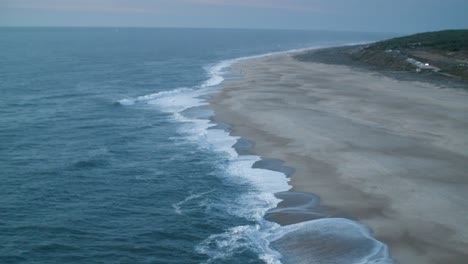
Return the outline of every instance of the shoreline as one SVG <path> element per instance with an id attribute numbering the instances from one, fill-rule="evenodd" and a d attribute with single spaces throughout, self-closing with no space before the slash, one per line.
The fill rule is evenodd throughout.
<path id="1" fill-rule="evenodd" d="M 418 91 L 422 89 L 432 89 L 431 93 L 435 92 L 433 85 L 403 80 L 397 80 L 368 71 L 340 65 L 327 65 L 320 63 L 300 62 L 292 58 L 297 52 L 289 52 L 238 61 L 230 67 L 243 75 L 240 79 L 230 80 L 223 83 L 223 90 L 210 99 L 210 108 L 214 109 L 216 115 L 211 119 L 216 123 L 227 123 L 231 125 L 231 134 L 256 143 L 241 150 L 259 156 L 267 161 L 263 164 L 258 164 L 261 168 L 280 171 L 289 168 L 292 190 L 275 195 L 283 200 L 276 208 L 269 211 L 264 218 L 285 225 L 328 217 L 344 217 L 350 219 L 355 219 L 371 228 L 378 239 L 386 243 L 390 248 L 390 252 L 395 259 L 404 263 L 438 263 L 433 261 L 446 261 L 450 263 L 461 263 L 468 253 L 461 250 L 468 243 L 466 239 L 466 230 L 462 230 L 464 235 L 453 240 L 451 233 L 458 223 L 445 226 L 439 222 L 423 224 L 424 228 L 417 228 L 417 222 L 406 219 L 407 228 L 401 230 L 394 224 L 399 222 L 397 212 L 409 209 L 395 210 L 397 202 L 394 197 L 388 197 L 388 191 L 374 191 L 380 188 L 370 175 L 343 179 L 343 173 L 326 159 L 342 160 L 346 164 L 346 155 L 329 153 L 321 154 L 317 158 L 310 154 L 315 150 L 325 152 L 329 148 L 334 150 L 347 147 L 343 142 L 332 142 L 333 137 L 320 137 L 322 133 L 326 134 L 346 127 L 353 137 L 359 137 L 361 130 L 365 131 L 373 142 L 367 144 L 358 140 L 359 146 L 349 147 L 349 152 L 359 150 L 362 159 L 372 160 L 372 157 L 362 156 L 364 149 L 373 149 L 367 152 L 391 152 L 381 156 L 382 163 L 403 161 L 393 156 L 392 151 L 408 157 L 423 159 L 434 159 L 434 157 L 423 157 L 423 151 L 434 150 L 425 148 L 421 142 L 432 140 L 430 133 L 419 138 L 421 131 L 393 131 L 379 122 L 378 115 L 371 116 L 371 122 L 359 117 L 359 110 L 348 116 L 344 115 L 346 109 L 339 109 L 331 103 L 332 109 L 328 112 L 317 109 L 310 109 L 308 105 L 323 102 L 325 98 L 319 98 L 309 93 L 317 91 L 326 95 L 326 90 L 316 87 L 318 83 L 329 88 L 337 83 L 329 83 L 331 77 L 352 75 L 357 77 L 346 80 L 359 87 L 365 87 L 366 92 L 372 92 L 365 82 L 369 81 L 379 87 L 375 92 L 382 93 L 383 84 L 401 85 L 411 87 L 416 85 Z M 445 146 L 442 141 L 435 145 L 436 150 L 442 152 L 434 156 L 444 162 L 444 155 L 449 155 L 452 162 L 456 164 L 454 180 L 462 181 L 464 192 L 466 181 L 459 172 L 467 169 L 461 162 L 467 153 L 463 149 L 466 137 L 456 134 L 462 138 L 461 148 L 454 142 L 448 147 L 456 149 L 440 149 Z M 435 245 L 425 233 L 435 230 L 439 237 L 455 244 L 456 249 L 448 249 L 446 245 Z M 391 139 L 400 149 L 392 150 L 388 145 L 374 147 L 382 140 Z M 326 128 L 318 129 L 302 124 L 305 118 L 316 124 L 324 123 Z M 414 153 L 404 148 L 405 144 L 414 145 L 421 150 Z M 316 145 L 301 141 L 310 137 L 307 131 L 312 131 L 313 140 Z M 352 166 L 346 169 L 362 173 L 367 168 L 354 168 Z M 355 95 L 342 94 L 339 99 L 344 103 L 349 95 L 353 99 Z M 424 171 L 427 166 L 423 164 L 423 168 L 409 166 L 411 170 Z M 383 168 L 391 172 L 404 165 Z M 338 120 L 346 124 L 333 128 L 334 123 Z M 290 135 L 287 130 L 301 130 L 295 135 Z M 415 100 L 422 100 L 413 92 L 410 97 Z M 465 109 L 463 103 L 458 102 L 458 109 Z M 302 76 L 313 71 L 318 71 L 312 76 Z M 333 136 L 346 138 L 346 133 Z M 397 177 L 404 183 L 405 175 Z M 391 190 L 397 194 L 403 195 L 402 191 Z M 378 172 L 380 168 L 369 168 Z M 464 224 L 468 222 L 458 216 Z M 254 86 L 261 87 L 257 89 L 248 88 Z M 376 98 L 366 98 L 371 102 Z M 314 83 L 315 87 L 306 86 Z M 418 139 L 412 142 L 413 136 Z M 319 199 L 323 199 L 322 206 Z M 418 230 L 414 233 L 413 228 Z"/>

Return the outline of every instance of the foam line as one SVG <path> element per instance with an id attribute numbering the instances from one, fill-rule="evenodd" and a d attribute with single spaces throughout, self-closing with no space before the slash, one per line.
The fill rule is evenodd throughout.
<path id="1" fill-rule="evenodd" d="M 282 259 L 292 263 L 307 263 L 300 259 L 304 256 L 316 258 L 313 263 L 392 263 L 390 262 L 374 262 L 380 258 L 387 261 L 387 251 L 386 246 L 371 237 L 369 231 L 359 223 L 344 219 L 326 219 L 314 220 L 287 226 L 282 226 L 265 220 L 264 216 L 268 210 L 276 207 L 281 200 L 275 197 L 275 193 L 288 191 L 291 187 L 288 178 L 284 173 L 253 167 L 255 163 L 261 160 L 260 156 L 250 155 L 239 155 L 233 147 L 240 138 L 232 136 L 227 131 L 220 129 L 205 116 L 201 117 L 194 115 L 184 115 L 184 111 L 190 108 L 207 106 L 206 97 L 220 90 L 220 85 L 223 81 L 225 72 L 231 65 L 240 61 L 285 53 L 302 51 L 320 47 L 309 48 L 270 53 L 227 60 L 207 67 L 208 80 L 195 87 L 189 88 L 179 88 L 174 90 L 160 92 L 135 98 L 126 98 L 117 102 L 127 107 L 137 103 L 144 103 L 152 105 L 161 111 L 172 114 L 174 121 L 181 123 L 179 131 L 186 141 L 191 141 L 199 146 L 224 156 L 229 161 L 224 174 L 219 177 L 226 177 L 237 183 L 248 184 L 252 186 L 252 190 L 243 195 L 237 203 L 244 205 L 236 207 L 225 205 L 228 212 L 252 221 L 256 224 L 230 228 L 223 233 L 212 235 L 195 248 L 199 253 L 209 255 L 209 263 L 215 263 L 222 259 L 228 259 L 238 250 L 244 247 L 248 247 L 257 252 L 260 259 L 267 263 L 280 264 Z M 294 238 L 303 238 L 307 234 L 311 234 L 328 239 L 322 241 L 331 241 L 330 246 L 342 246 L 351 241 L 362 242 L 367 248 L 356 247 L 352 257 L 341 251 L 334 251 L 339 255 L 334 258 L 337 262 L 328 262 L 324 260 L 332 255 L 320 255 L 314 247 L 310 249 L 313 254 L 288 249 Z M 176 213 L 182 214 L 181 206 L 191 200 L 199 198 L 202 194 L 189 195 L 185 200 L 173 205 Z M 283 256 L 270 247 L 270 243 L 274 243 L 275 247 L 289 254 Z M 302 240 L 301 243 L 313 243 L 309 240 Z"/>

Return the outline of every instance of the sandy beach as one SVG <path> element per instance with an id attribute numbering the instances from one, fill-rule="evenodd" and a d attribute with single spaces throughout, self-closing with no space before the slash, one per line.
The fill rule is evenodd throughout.
<path id="1" fill-rule="evenodd" d="M 320 196 L 320 206 L 309 207 L 310 212 L 285 213 L 280 210 L 267 217 L 284 225 L 315 219 L 319 215 L 354 219 L 368 226 L 374 233 L 375 238 L 387 244 L 392 258 L 401 263 L 467 263 L 468 253 L 468 91 L 458 89 L 443 89 L 430 83 L 394 79 L 375 72 L 345 66 L 297 61 L 291 53 L 241 61 L 233 66 L 231 70 L 240 72 L 241 78 L 225 82 L 222 91 L 214 96 L 210 103 L 215 112 L 214 121 L 232 124 L 232 134 L 256 143 L 251 152 L 264 158 L 282 160 L 285 166 L 293 168 L 295 172 L 290 175 L 292 190 L 279 198 L 286 199 L 278 208 L 288 208 L 310 194 Z"/>

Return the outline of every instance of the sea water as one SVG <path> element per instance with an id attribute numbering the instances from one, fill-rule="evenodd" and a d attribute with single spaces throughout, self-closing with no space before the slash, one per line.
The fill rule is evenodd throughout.
<path id="1" fill-rule="evenodd" d="M 285 227 L 264 220 L 263 215 L 280 201 L 273 194 L 290 189 L 287 177 L 279 172 L 251 167 L 261 157 L 239 154 L 231 147 L 239 140 L 208 120 L 214 113 L 206 107 L 209 96 L 222 88 L 228 66 L 242 58 L 289 50 L 374 41 L 387 36 L 381 34 L 271 30 L 197 29 L 63 28 L 1 28 L 0 36 L 0 263 L 281 263 L 281 259 L 295 261 L 294 255 L 283 256 L 280 249 L 288 247 L 287 239 L 278 244 L 278 238 L 296 236 L 298 232 L 333 231 L 335 221 L 345 221 L 341 228 L 362 239 L 362 234 L 369 236 L 368 231 L 349 220 L 328 220 Z M 366 263 L 367 258 L 343 258 L 337 255 L 336 259 L 348 263 Z M 363 255 L 374 252 L 381 244 L 373 243 Z M 324 256 L 317 254 L 309 263 L 320 263 Z"/>

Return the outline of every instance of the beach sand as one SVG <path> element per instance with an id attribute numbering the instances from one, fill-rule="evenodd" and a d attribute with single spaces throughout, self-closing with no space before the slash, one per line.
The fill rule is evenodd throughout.
<path id="1" fill-rule="evenodd" d="M 285 166 L 295 169 L 291 176 L 292 191 L 279 198 L 286 199 L 266 217 L 283 225 L 314 219 L 319 215 L 350 218 L 365 224 L 374 232 L 374 236 L 388 245 L 391 256 L 399 263 L 468 263 L 468 91 L 453 89 L 442 89 L 430 83 L 398 80 L 370 71 L 339 65 L 331 65 L 298 61 L 289 53 L 242 61 L 232 66 L 232 70 L 241 72 L 241 78 L 225 82 L 222 91 L 213 97 L 210 103 L 215 112 L 214 121 L 232 124 L 232 134 L 254 142 L 251 152 L 264 158 L 282 160 Z M 317 195 L 321 199 L 319 207 L 316 196 L 311 195 L 314 204 L 307 209 L 296 213 L 281 210 L 308 199 L 307 193 Z"/>

